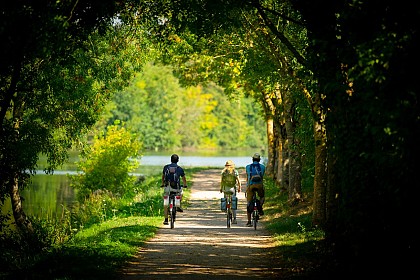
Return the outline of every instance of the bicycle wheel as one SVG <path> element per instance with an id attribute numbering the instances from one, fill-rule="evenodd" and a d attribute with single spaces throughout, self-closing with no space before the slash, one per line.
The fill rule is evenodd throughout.
<path id="1" fill-rule="evenodd" d="M 231 226 L 231 217 L 230 219 L 231 215 L 231 210 L 229 209 L 227 209 L 227 216 L 226 214 L 227 220 L 227 228 L 230 228 Z"/>
<path id="2" fill-rule="evenodd" d="M 255 231 L 257 228 L 258 218 L 258 214 L 257 210 L 254 210 L 252 213 L 252 221 L 254 229 Z"/>
<path id="3" fill-rule="evenodd" d="M 230 228 L 231 224 L 231 218 L 230 220 L 231 214 L 231 205 L 230 196 L 227 197 L 226 210 L 227 210 L 226 212 L 227 224 L 227 228 Z"/>
<path id="4" fill-rule="evenodd" d="M 169 215 L 170 217 L 170 228 L 173 229 L 174 227 L 175 218 L 176 214 L 176 209 L 174 204 L 174 200 L 175 199 L 171 198 L 170 203 L 170 211 Z"/>

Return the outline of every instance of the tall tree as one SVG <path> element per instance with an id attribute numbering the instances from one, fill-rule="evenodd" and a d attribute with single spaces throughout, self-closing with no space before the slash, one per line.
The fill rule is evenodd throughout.
<path id="1" fill-rule="evenodd" d="M 35 173 L 38 157 L 41 153 L 46 155 L 49 163 L 48 172 L 52 172 L 56 166 L 64 162 L 67 157 L 67 152 L 73 141 L 87 131 L 97 120 L 104 105 L 115 90 L 123 87 L 137 63 L 133 58 L 133 52 L 139 53 L 131 36 L 127 33 L 122 20 L 128 7 L 113 1 L 68 2 L 32 1 L 13 1 L 2 5 L 0 13 L 0 36 L 2 43 L 0 50 L 0 147 L 0 204 L 4 203 L 5 199 L 11 198 L 13 214 L 17 226 L 24 231 L 31 231 L 31 225 L 22 208 L 20 191 L 25 185 L 31 174 Z M 124 56 L 120 49 L 125 49 L 128 56 Z M 121 11 L 119 19 L 114 15 Z M 140 60 L 142 55 L 135 58 Z"/>
<path id="2" fill-rule="evenodd" d="M 336 254 L 365 269 L 368 262 L 370 271 L 373 258 L 390 269 L 386 272 L 405 273 L 411 269 L 409 256 L 413 254 L 415 239 L 410 230 L 404 230 L 404 225 L 414 218 L 411 182 L 416 181 L 414 160 L 419 157 L 418 143 L 420 135 L 418 99 L 419 86 L 415 83 L 412 71 L 420 61 L 419 48 L 419 27 L 418 8 L 412 8 L 409 3 L 392 1 L 370 1 L 366 2 L 344 1 L 291 1 L 304 18 L 311 44 L 308 50 L 310 66 L 319 82 L 319 89 L 323 94 L 323 104 L 326 114 L 328 165 L 327 235 L 331 244 L 335 244 Z M 389 239 L 402 241 L 388 243 Z M 395 254 L 401 257 L 393 262 Z"/>

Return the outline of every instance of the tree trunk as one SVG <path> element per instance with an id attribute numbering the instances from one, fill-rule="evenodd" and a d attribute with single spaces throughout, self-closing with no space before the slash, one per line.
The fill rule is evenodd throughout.
<path id="1" fill-rule="evenodd" d="M 314 125 L 315 151 L 315 163 L 314 186 L 313 211 L 312 222 L 313 226 L 318 226 L 324 230 L 326 223 L 326 201 L 327 179 L 327 150 L 325 129 L 324 124 L 320 121 L 315 121 Z"/>
<path id="2" fill-rule="evenodd" d="M 276 144 L 275 146 L 276 140 L 275 142 L 274 123 L 273 118 L 270 114 L 269 116 L 268 114 L 266 122 L 267 134 L 268 147 L 268 151 L 267 155 L 268 159 L 266 167 L 266 174 L 274 179 L 276 174 L 275 171 L 275 161 L 277 157 L 276 156 Z"/>
<path id="3" fill-rule="evenodd" d="M 295 110 L 295 103 L 292 95 L 290 91 L 285 90 L 283 96 L 284 105 L 285 109 L 285 124 L 287 137 L 288 155 L 289 164 L 288 165 L 288 176 L 289 180 L 288 189 L 288 200 L 293 203 L 298 202 L 301 196 L 301 180 L 300 169 L 301 171 L 299 152 L 296 146 L 295 127 L 296 129 Z"/>
<path id="4" fill-rule="evenodd" d="M 31 233 L 33 232 L 33 228 L 31 223 L 27 218 L 23 210 L 22 205 L 22 201 L 20 196 L 19 187 L 19 175 L 15 174 L 13 181 L 10 188 L 10 194 L 12 210 L 16 225 L 22 232 Z"/>
<path id="5" fill-rule="evenodd" d="M 293 205 L 297 203 L 301 200 L 302 195 L 301 174 L 301 165 L 299 153 L 297 150 L 292 149 L 289 153 L 290 162 L 289 171 L 289 182 L 288 199 Z"/>
<path id="6" fill-rule="evenodd" d="M 13 214 L 17 228 L 26 233 L 33 233 L 33 228 L 31 222 L 27 218 L 23 210 L 22 206 L 22 202 L 20 194 L 19 189 L 20 180 L 22 175 L 20 174 L 19 169 L 16 164 L 11 163 L 11 168 L 9 184 L 8 184 Z M 18 133 L 22 119 L 23 103 L 15 101 L 13 113 L 14 118 L 13 127 L 14 131 L 16 132 L 14 138 L 11 142 L 15 143 L 19 143 Z"/>
<path id="7" fill-rule="evenodd" d="M 287 139 L 287 134 L 286 130 L 282 126 L 281 131 L 281 136 L 279 140 L 280 141 L 281 151 L 281 159 L 279 169 L 280 167 L 281 177 L 281 185 L 283 189 L 288 190 L 289 188 L 289 163 L 290 165 L 289 158 L 289 149 Z"/>

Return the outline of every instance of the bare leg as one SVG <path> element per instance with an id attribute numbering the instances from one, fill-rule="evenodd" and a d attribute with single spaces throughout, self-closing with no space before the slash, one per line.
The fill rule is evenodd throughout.
<path id="1" fill-rule="evenodd" d="M 164 218 L 167 219 L 168 219 L 168 207 L 166 206 L 164 206 Z"/>

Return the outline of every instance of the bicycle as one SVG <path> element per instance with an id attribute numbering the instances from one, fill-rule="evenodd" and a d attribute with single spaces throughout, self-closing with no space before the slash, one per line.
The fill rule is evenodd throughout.
<path id="1" fill-rule="evenodd" d="M 177 211 L 177 207 L 180 207 L 180 203 L 182 190 L 183 186 L 180 186 L 179 190 L 173 191 L 172 190 L 175 190 L 171 188 L 169 195 L 169 199 L 168 212 L 170 228 L 173 229 L 175 224 Z"/>
<path id="2" fill-rule="evenodd" d="M 259 218 L 259 209 L 258 211 L 259 205 L 259 201 L 257 198 L 257 194 L 256 196 L 257 191 L 254 190 L 253 193 L 252 202 L 251 200 L 252 205 L 251 222 L 251 223 L 255 230 L 257 229 L 257 226 Z"/>
<path id="3" fill-rule="evenodd" d="M 236 218 L 236 213 L 233 212 L 236 210 L 237 204 L 236 192 L 236 188 L 230 188 L 223 191 L 224 195 L 222 199 L 222 210 L 227 213 L 226 214 L 226 220 L 227 228 L 230 228 L 231 226 L 234 222 Z M 235 197 L 235 202 L 234 199 L 234 195 Z"/>
<path id="4" fill-rule="evenodd" d="M 227 224 L 227 228 L 230 228 L 232 223 L 233 218 L 232 203 L 232 194 L 228 192 L 226 194 L 226 210 Z"/>

